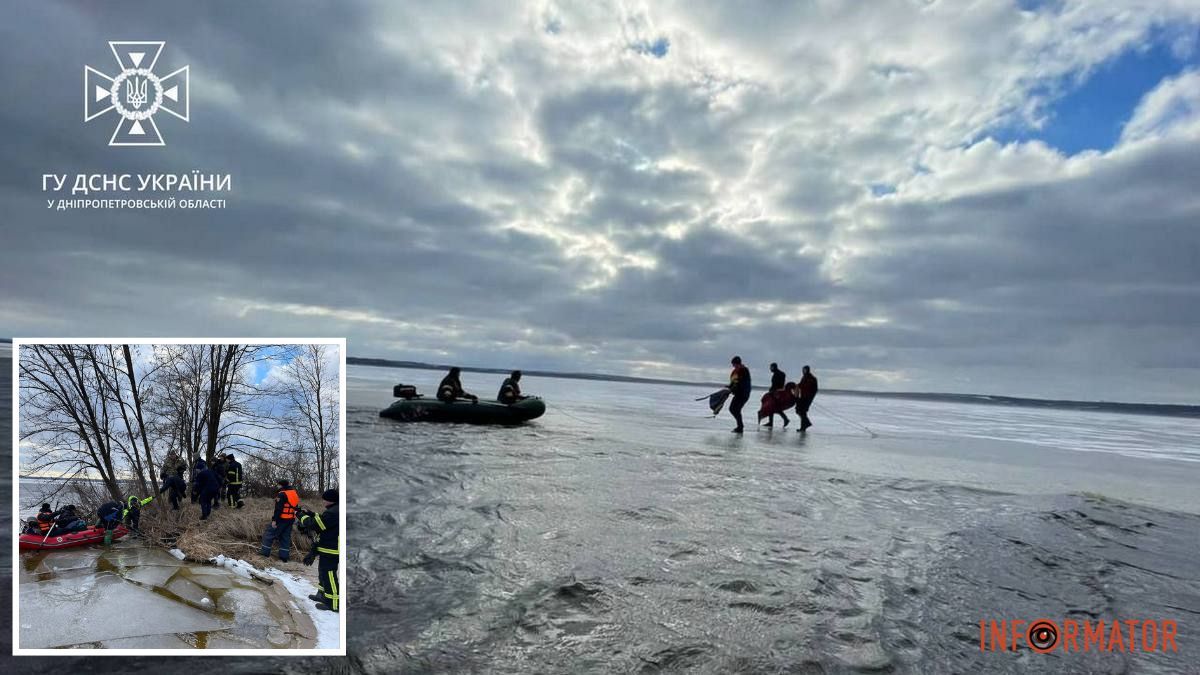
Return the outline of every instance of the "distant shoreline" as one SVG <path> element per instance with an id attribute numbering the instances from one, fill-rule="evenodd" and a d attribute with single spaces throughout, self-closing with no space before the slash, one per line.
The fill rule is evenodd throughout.
<path id="1" fill-rule="evenodd" d="M 822 389 L 825 393 L 863 397 L 886 398 L 952 403 L 970 403 L 1014 407 L 1042 408 L 1179 417 L 1200 418 L 1200 405 L 1138 403 L 1042 399 L 978 394 L 961 394 L 930 392 L 886 392 L 863 390 Z M 525 375 L 550 378 L 714 388 L 724 387 L 724 383 L 674 380 L 594 373 L 546 371 L 521 369 Z M 425 370 L 448 370 L 451 365 L 366 357 L 347 356 L 347 365 Z M 498 368 L 459 366 L 463 372 L 508 375 L 512 370 Z M 764 391 L 764 387 L 755 387 Z"/>

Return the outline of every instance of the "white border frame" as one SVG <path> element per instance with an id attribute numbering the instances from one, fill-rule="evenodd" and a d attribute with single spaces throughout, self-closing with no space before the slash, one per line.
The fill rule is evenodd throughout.
<path id="1" fill-rule="evenodd" d="M 340 351 L 340 419 L 339 440 L 341 447 L 339 466 L 339 490 L 342 494 L 339 509 L 339 529 L 342 539 L 339 567 L 340 601 L 340 646 L 335 649 L 56 649 L 20 648 L 19 643 L 20 624 L 19 619 L 19 536 L 12 537 L 12 640 L 14 656 L 312 656 L 347 656 L 347 649 L 346 534 L 346 468 L 348 458 L 346 444 L 346 338 L 142 338 L 13 338 L 12 343 L 12 457 L 12 514 L 19 511 L 19 411 L 19 376 L 20 350 L 23 345 L 48 344 L 257 344 L 281 345 L 321 344 L 338 346 Z"/>

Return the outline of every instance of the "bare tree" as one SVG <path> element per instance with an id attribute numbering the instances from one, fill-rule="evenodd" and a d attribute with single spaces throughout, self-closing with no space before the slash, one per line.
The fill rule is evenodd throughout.
<path id="1" fill-rule="evenodd" d="M 34 450 L 24 469 L 29 473 L 48 471 L 72 478 L 97 473 L 111 497 L 119 498 L 121 494 L 114 456 L 116 449 L 109 409 L 108 393 L 102 385 L 103 373 L 92 345 L 31 345 L 22 348 L 19 368 L 22 416 L 19 436 L 22 441 L 31 440 Z"/>
<path id="2" fill-rule="evenodd" d="M 296 433 L 293 437 L 301 446 L 300 450 L 309 449 L 315 456 L 315 471 L 318 481 L 318 490 L 322 491 L 336 483 L 336 470 L 338 458 L 338 436 L 340 408 L 339 393 L 339 373 L 326 361 L 329 351 L 326 345 L 311 344 L 303 346 L 285 368 L 287 379 L 279 389 L 290 405 L 286 419 Z"/>

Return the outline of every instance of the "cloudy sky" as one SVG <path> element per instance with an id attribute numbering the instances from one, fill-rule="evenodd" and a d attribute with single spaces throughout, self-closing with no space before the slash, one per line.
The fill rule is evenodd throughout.
<path id="1" fill-rule="evenodd" d="M 3 235 L 0 251 L 0 331 L 9 335 L 347 336 L 351 355 L 717 379 L 737 352 L 761 373 L 772 359 L 791 371 L 811 362 L 825 386 L 1198 403 L 1200 369 L 1200 0 L 815 2 L 671 2 L 241 3 L 27 3 L 0 25 Z M 166 40 L 159 74 L 190 64 L 191 122 L 158 116 L 166 148 L 109 148 L 112 117 L 83 123 L 80 89 L 84 63 L 116 74 L 107 40 Z M 194 169 L 234 176 L 227 210 L 202 212 L 48 211 L 41 174 L 187 172 Z"/>

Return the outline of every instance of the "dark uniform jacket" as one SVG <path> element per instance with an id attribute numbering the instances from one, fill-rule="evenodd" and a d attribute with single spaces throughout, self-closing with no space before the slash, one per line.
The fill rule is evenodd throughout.
<path id="1" fill-rule="evenodd" d="M 176 474 L 165 477 L 162 486 L 160 490 L 160 494 L 170 490 L 172 495 L 178 498 L 183 497 L 187 488 L 186 484 L 180 475 Z"/>
<path id="2" fill-rule="evenodd" d="M 778 368 L 772 375 L 770 390 L 774 391 L 784 389 L 786 381 L 786 373 Z"/>
<path id="3" fill-rule="evenodd" d="M 226 463 L 226 483 L 232 485 L 240 485 L 242 482 L 242 466 L 238 461 L 234 460 Z"/>
<path id="4" fill-rule="evenodd" d="M 818 390 L 818 382 L 816 377 L 810 373 L 803 376 L 799 383 L 799 401 L 806 404 L 811 403 L 817 394 Z"/>
<path id="5" fill-rule="evenodd" d="M 318 534 L 317 547 L 317 552 L 324 555 L 339 555 L 339 514 L 338 505 L 334 504 L 319 515 L 307 516 L 302 516 L 300 522 L 301 528 Z"/>
<path id="6" fill-rule="evenodd" d="M 197 494 L 218 494 L 220 487 L 220 483 L 215 473 L 202 462 L 198 462 L 197 467 L 198 471 L 193 480 L 195 490 Z"/>
<path id="7" fill-rule="evenodd" d="M 519 383 L 507 377 L 503 382 L 501 387 L 498 393 L 497 400 L 502 403 L 512 403 L 521 399 L 521 392 Z"/>

